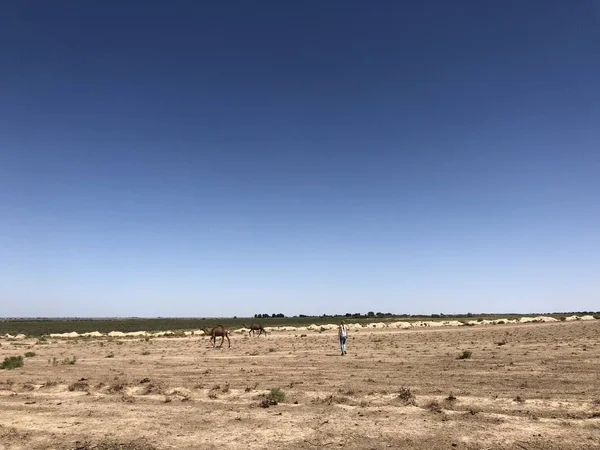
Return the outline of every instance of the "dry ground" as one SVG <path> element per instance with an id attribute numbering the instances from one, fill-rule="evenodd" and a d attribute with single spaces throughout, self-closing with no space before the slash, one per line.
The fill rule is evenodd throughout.
<path id="1" fill-rule="evenodd" d="M 212 349 L 207 338 L 81 339 L 36 344 L 36 340 L 0 341 L 0 357 L 35 352 L 33 357 L 26 358 L 24 367 L 13 370 L 0 370 L 0 449 L 156 449 L 267 448 L 314 449 L 318 448 L 487 449 L 563 450 L 600 448 L 600 321 L 410 330 L 361 330 L 350 335 L 347 356 L 339 356 L 335 333 L 280 333 L 258 338 L 232 337 L 232 348 Z M 258 406 L 263 395 L 279 386 L 287 395 L 285 402 L 266 408 Z M 471 359 L 457 359 L 463 350 L 473 351 Z M 77 356 L 76 364 L 61 364 L 61 360 Z"/>

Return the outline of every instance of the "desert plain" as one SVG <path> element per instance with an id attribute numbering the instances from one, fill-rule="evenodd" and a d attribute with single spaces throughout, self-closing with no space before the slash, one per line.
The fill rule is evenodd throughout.
<path id="1" fill-rule="evenodd" d="M 0 449 L 156 450 L 167 449 L 353 449 L 586 450 L 600 447 L 600 320 L 413 329 L 351 329 L 346 356 L 340 354 L 336 330 L 280 331 L 257 337 L 233 333 L 230 347 L 213 347 L 208 337 L 195 335 L 170 337 L 97 337 L 68 339 L 0 338 L 0 361 L 6 357 L 28 354 L 21 368 L 0 370 Z"/>

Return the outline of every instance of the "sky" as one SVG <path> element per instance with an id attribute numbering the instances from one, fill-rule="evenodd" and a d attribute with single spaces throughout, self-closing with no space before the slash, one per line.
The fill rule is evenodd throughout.
<path id="1" fill-rule="evenodd" d="M 306 1 L 150 2 L 122 1 L 56 2 L 8 0 L 0 3 L 0 317 L 80 316 L 201 317 L 246 316 L 257 313 L 314 314 L 376 311 L 397 313 L 536 312 L 599 310 L 600 298 L 600 5 L 596 0 L 418 1 Z"/>

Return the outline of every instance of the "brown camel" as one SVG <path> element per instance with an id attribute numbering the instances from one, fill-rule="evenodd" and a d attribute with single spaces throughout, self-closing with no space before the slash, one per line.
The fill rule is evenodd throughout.
<path id="1" fill-rule="evenodd" d="M 259 336 L 263 333 L 264 333 L 266 337 L 267 333 L 262 324 L 257 323 L 253 323 L 249 326 L 248 326 L 244 324 L 244 328 L 245 328 L 249 329 L 249 335 L 252 333 L 254 336 L 257 330 L 259 334 Z"/>
<path id="2" fill-rule="evenodd" d="M 214 347 L 216 343 L 216 337 L 221 337 L 221 343 L 219 347 L 222 347 L 225 337 L 228 341 L 229 349 L 231 345 L 230 342 L 229 333 L 221 324 L 211 329 L 202 328 L 205 334 L 211 336 L 210 340 Z"/>

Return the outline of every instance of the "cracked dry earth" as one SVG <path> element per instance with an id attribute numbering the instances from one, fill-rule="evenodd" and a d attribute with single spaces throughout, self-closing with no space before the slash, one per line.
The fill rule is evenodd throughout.
<path id="1" fill-rule="evenodd" d="M 587 450 L 600 447 L 600 321 L 412 330 L 361 330 L 350 335 L 347 356 L 339 356 L 335 333 L 280 333 L 258 338 L 232 337 L 232 348 L 212 349 L 207 338 L 99 339 L 50 340 L 0 341 L 0 357 L 36 352 L 21 368 L 0 371 L 0 449 L 52 449 L 115 450 L 281 448 L 297 449 L 338 448 L 466 449 Z M 258 406 L 269 389 L 280 387 L 287 394 L 284 402 L 265 408 Z M 457 359 L 464 349 L 473 352 L 470 359 Z M 64 358 L 78 357 L 75 364 L 62 364 Z"/>

